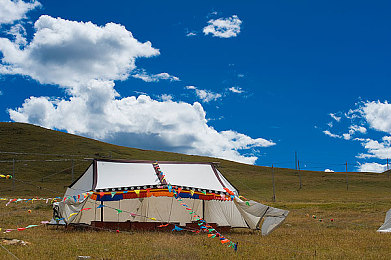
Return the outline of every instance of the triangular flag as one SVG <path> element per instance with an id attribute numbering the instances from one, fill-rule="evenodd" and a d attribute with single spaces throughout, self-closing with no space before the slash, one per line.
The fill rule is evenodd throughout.
<path id="1" fill-rule="evenodd" d="M 163 225 L 159 225 L 158 227 L 165 227 L 169 225 L 170 224 L 164 224 L 166 225 L 161 224 Z"/>
<path id="2" fill-rule="evenodd" d="M 116 210 L 118 214 L 124 212 L 122 210 L 118 209 L 116 209 Z"/>
<path id="3" fill-rule="evenodd" d="M 206 191 L 204 190 L 201 192 L 205 195 L 206 195 Z"/>
<path id="4" fill-rule="evenodd" d="M 171 230 L 174 231 L 180 231 L 184 229 L 177 227 L 175 224 L 175 227 Z"/>
<path id="5" fill-rule="evenodd" d="M 116 192 L 111 192 L 111 197 L 113 198 L 116 194 Z"/>
<path id="6" fill-rule="evenodd" d="M 99 195 L 102 197 L 105 195 L 104 192 L 100 192 Z"/>
<path id="7" fill-rule="evenodd" d="M 77 215 L 77 213 L 71 213 L 68 218 L 68 221 L 72 216 Z"/>
<path id="8" fill-rule="evenodd" d="M 178 188 L 178 193 L 181 193 L 182 188 Z"/>
<path id="9" fill-rule="evenodd" d="M 190 190 L 192 197 L 194 194 L 194 190 Z"/>
<path id="10" fill-rule="evenodd" d="M 125 194 L 128 193 L 128 190 L 126 190 L 122 192 Z"/>
<path id="11" fill-rule="evenodd" d="M 152 220 L 156 220 L 156 218 L 152 218 L 154 217 L 150 218 Z"/>
<path id="12" fill-rule="evenodd" d="M 246 200 L 246 205 L 249 206 L 250 206 L 250 203 L 247 201 Z"/>
<path id="13" fill-rule="evenodd" d="M 134 190 L 134 191 L 137 195 L 138 196 L 139 196 L 140 190 Z"/>
<path id="14" fill-rule="evenodd" d="M 97 207 L 98 209 L 101 208 L 105 207 L 105 205 L 101 204 Z"/>
<path id="15" fill-rule="evenodd" d="M 27 228 L 25 229 L 29 228 L 39 226 L 37 225 L 30 225 L 24 228 Z"/>
<path id="16" fill-rule="evenodd" d="M 223 244 L 231 241 L 227 239 L 223 239 L 225 240 L 221 240 L 222 245 Z"/>
<path id="17" fill-rule="evenodd" d="M 27 228 L 17 228 L 18 231 L 22 231 L 26 229 Z"/>

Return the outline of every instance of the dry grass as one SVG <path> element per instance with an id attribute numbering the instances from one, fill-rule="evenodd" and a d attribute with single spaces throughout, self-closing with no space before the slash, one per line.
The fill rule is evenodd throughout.
<path id="1" fill-rule="evenodd" d="M 208 238 L 205 234 L 196 235 L 185 233 L 167 233 L 153 232 L 119 233 L 103 231 L 67 231 L 62 228 L 57 229 L 42 227 L 38 227 L 23 231 L 14 231 L 3 235 L 3 237 L 20 239 L 33 243 L 28 246 L 8 246 L 6 247 L 20 259 L 75 259 L 80 255 L 87 255 L 95 259 L 129 259 L 133 258 L 156 259 L 182 258 L 189 259 L 232 259 L 236 258 L 249 259 L 285 259 L 289 258 L 300 259 L 314 258 L 319 259 L 391 259 L 391 236 L 387 234 L 380 234 L 375 232 L 384 217 L 384 211 L 365 203 L 341 203 L 326 204 L 318 203 L 288 203 L 284 205 L 291 210 L 290 215 L 285 223 L 273 233 L 267 237 L 263 237 L 257 232 L 250 232 L 243 230 L 237 230 L 225 235 L 234 241 L 239 241 L 239 249 L 237 253 L 215 239 Z M 32 204 L 23 202 L 6 208 L 4 203 L 0 206 L 1 210 L 0 222 L 3 227 L 14 228 L 36 223 L 50 218 L 51 214 L 50 208 L 42 202 Z M 9 255 L 3 249 L 0 254 L 1 259 L 9 259 Z M 315 215 L 323 220 L 323 223 L 306 215 Z M 33 209 L 31 213 L 27 213 L 28 209 Z M 332 217 L 335 221 L 329 222 Z"/>

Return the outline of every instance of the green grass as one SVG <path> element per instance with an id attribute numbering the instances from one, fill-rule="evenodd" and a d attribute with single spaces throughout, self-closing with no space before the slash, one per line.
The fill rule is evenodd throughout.
<path id="1" fill-rule="evenodd" d="M 275 176 L 277 201 L 272 203 L 272 168 L 247 165 L 214 158 L 128 148 L 107 144 L 90 139 L 25 124 L 11 123 L 0 123 L 0 151 L 28 153 L 75 155 L 75 178 L 83 172 L 90 162 L 80 160 L 86 157 L 159 160 L 206 161 L 220 162 L 219 170 L 237 187 L 243 196 L 274 206 L 290 210 L 290 214 L 285 222 L 269 236 L 263 237 L 257 232 L 238 230 L 224 235 L 235 241 L 239 241 L 239 249 L 237 253 L 204 234 L 196 235 L 181 233 L 125 233 L 66 231 L 39 227 L 19 232 L 15 231 L 7 234 L 0 233 L 1 237 L 22 239 L 32 243 L 28 246 L 5 246 L 20 259 L 75 259 L 79 255 L 88 255 L 96 259 L 126 259 L 135 258 L 158 259 L 180 258 L 197 259 L 288 259 L 391 259 L 391 234 L 376 234 L 376 229 L 382 224 L 386 212 L 391 206 L 390 194 L 391 190 L 391 182 L 384 174 L 356 173 L 349 173 L 349 191 L 346 190 L 346 173 L 332 173 L 301 171 L 303 188 L 299 190 L 299 179 L 295 170 L 278 168 L 274 170 Z M 0 179 L 0 197 L 12 198 L 16 197 L 27 198 L 33 196 L 62 196 L 66 186 L 71 183 L 71 174 L 70 170 L 71 162 L 47 162 L 39 161 L 21 162 L 25 160 L 51 160 L 71 157 L 42 155 L 21 155 L 0 153 L 0 161 L 16 160 L 16 182 L 13 190 L 12 180 Z M 0 228 L 16 228 L 38 223 L 51 218 L 51 207 L 42 202 L 12 204 L 6 208 L 4 201 L 0 201 Z M 0 162 L 0 174 L 12 173 L 12 162 Z M 0 248 L 0 259 L 10 259 L 5 250 Z M 57 173 L 43 180 L 42 177 Z M 311 215 L 316 215 L 318 219 L 313 219 Z M 319 222 L 319 217 L 325 221 Z M 332 217 L 335 221 L 329 222 Z"/>

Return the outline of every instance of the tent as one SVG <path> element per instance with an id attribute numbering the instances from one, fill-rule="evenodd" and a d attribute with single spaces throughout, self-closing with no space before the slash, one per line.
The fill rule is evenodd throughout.
<path id="1" fill-rule="evenodd" d="M 386 214 L 385 220 L 383 225 L 376 231 L 378 232 L 382 232 L 386 233 L 387 232 L 391 232 L 391 208 Z"/>
<path id="2" fill-rule="evenodd" d="M 284 221 L 290 211 L 270 207 L 251 200 L 247 201 L 239 198 L 238 190 L 221 174 L 214 163 L 133 161 L 99 159 L 95 159 L 82 175 L 68 187 L 62 201 L 54 204 L 54 215 L 51 224 L 78 224 L 97 225 L 101 223 L 115 223 L 123 225 L 127 223 L 131 225 L 171 223 L 184 227 L 194 225 L 197 221 L 198 216 L 207 222 L 219 227 L 259 229 L 261 220 L 265 219 L 262 225 L 262 234 L 267 235 Z"/>

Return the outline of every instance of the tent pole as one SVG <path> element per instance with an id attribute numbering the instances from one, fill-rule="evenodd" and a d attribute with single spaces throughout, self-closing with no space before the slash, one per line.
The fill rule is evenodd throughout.
<path id="1" fill-rule="evenodd" d="M 103 222 L 103 201 L 101 201 L 101 206 L 102 204 L 101 211 L 101 222 Z"/>
<path id="2" fill-rule="evenodd" d="M 202 217 L 205 221 L 205 200 L 202 200 Z"/>

